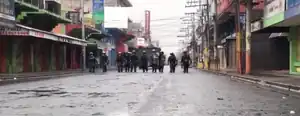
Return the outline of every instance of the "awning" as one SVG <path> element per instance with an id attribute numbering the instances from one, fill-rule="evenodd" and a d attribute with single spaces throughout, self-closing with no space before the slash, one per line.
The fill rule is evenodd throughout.
<path id="1" fill-rule="evenodd" d="M 129 33 L 128 32 L 125 36 L 126 39 L 123 41 L 125 42 L 129 41 L 135 38 L 135 36 L 133 34 Z"/>
<path id="2" fill-rule="evenodd" d="M 109 37 L 111 35 L 109 35 L 102 33 L 103 32 L 92 27 L 85 25 L 85 39 L 92 38 L 94 38 L 100 40 L 105 37 Z M 80 24 L 67 24 L 66 27 L 66 33 L 69 35 L 76 37 L 81 38 L 82 29 Z"/>
<path id="3" fill-rule="evenodd" d="M 264 28 L 263 25 L 263 20 L 259 20 L 257 21 L 256 21 L 252 23 L 251 24 L 251 32 L 254 33 L 276 33 L 289 32 L 289 27 L 285 27 L 273 26 L 269 26 Z"/>
<path id="4" fill-rule="evenodd" d="M 221 40 L 221 44 L 223 44 L 227 42 L 227 40 L 231 40 L 236 39 L 236 33 L 234 33 L 230 35 Z"/>
<path id="5" fill-rule="evenodd" d="M 72 44 L 84 46 L 88 45 L 86 44 L 88 43 L 84 40 L 83 40 L 76 38 L 65 35 L 52 33 L 53 32 L 48 32 L 36 29 L 29 27 L 23 25 L 17 24 L 15 28 L 12 29 L 8 28 L 4 28 L 4 27 L 0 29 L 0 35 L 13 36 L 30 36 L 40 38 L 56 41 L 61 42 Z"/>
<path id="6" fill-rule="evenodd" d="M 272 38 L 284 37 L 288 37 L 288 33 L 273 33 L 269 36 L 270 40 Z"/>

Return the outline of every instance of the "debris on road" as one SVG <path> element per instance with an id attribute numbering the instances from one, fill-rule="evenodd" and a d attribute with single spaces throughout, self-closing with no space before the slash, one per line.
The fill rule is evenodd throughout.
<path id="1" fill-rule="evenodd" d="M 217 98 L 217 100 L 225 100 L 222 98 Z"/>

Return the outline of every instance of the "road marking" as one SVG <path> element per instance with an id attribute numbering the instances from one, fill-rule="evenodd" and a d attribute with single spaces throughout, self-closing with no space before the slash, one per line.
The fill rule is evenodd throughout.
<path id="1" fill-rule="evenodd" d="M 140 94 L 139 95 L 138 99 L 140 100 L 138 104 L 130 111 L 131 116 L 134 116 L 137 111 L 143 107 L 141 106 L 144 106 L 148 101 L 148 99 L 149 95 L 150 95 L 157 89 L 164 79 L 164 77 L 160 77 L 159 81 L 158 82 L 154 82 L 154 85 L 151 89 L 147 90 L 146 90 Z"/>

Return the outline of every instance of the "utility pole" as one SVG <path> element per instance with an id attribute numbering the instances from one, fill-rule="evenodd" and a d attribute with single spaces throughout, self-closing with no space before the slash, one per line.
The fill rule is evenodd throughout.
<path id="1" fill-rule="evenodd" d="M 252 0 L 247 0 L 246 7 L 246 65 L 245 74 L 250 74 L 251 72 L 251 15 L 252 7 L 253 3 L 252 5 Z"/>
<path id="2" fill-rule="evenodd" d="M 196 64 L 197 60 L 195 60 L 196 58 L 196 43 L 195 28 L 195 14 L 198 14 L 194 12 L 190 13 L 185 13 L 186 15 L 190 15 L 191 16 L 192 26 L 192 31 L 191 36 L 192 34 L 191 43 L 191 47 L 193 52 L 192 57 L 193 64 Z"/>
<path id="3" fill-rule="evenodd" d="M 210 42 L 210 24 L 209 9 L 209 0 L 206 0 L 206 6 L 205 4 L 206 8 L 206 16 L 207 20 L 206 27 L 206 48 L 205 48 L 207 53 L 206 57 L 207 56 L 206 60 L 207 59 L 205 64 L 206 64 L 208 69 L 210 69 L 210 62 L 211 58 L 210 53 L 211 52 L 210 47 L 211 49 Z"/>
<path id="4" fill-rule="evenodd" d="M 200 12 L 194 12 L 192 16 L 192 31 L 193 31 L 192 35 L 192 39 L 191 44 L 192 42 L 193 55 L 193 59 L 194 63 L 193 63 L 194 65 L 197 64 L 198 60 L 196 57 L 197 56 L 202 57 L 200 56 L 200 52 L 199 52 L 200 50 L 197 50 L 196 32 L 195 29 L 196 31 L 195 26 L 196 26 L 195 23 L 195 15 L 198 14 L 199 16 L 199 27 L 202 22 L 202 20 L 201 20 L 203 16 L 200 16 L 202 15 L 198 13 Z M 201 4 L 201 0 L 192 0 L 187 2 L 188 5 L 185 7 L 196 7 L 200 8 L 197 10 L 200 11 L 202 6 L 204 5 Z M 203 38 L 201 44 L 202 44 L 201 46 L 202 48 L 204 44 L 205 45 L 203 41 Z M 198 51 L 199 53 L 196 52 Z"/>
<path id="5" fill-rule="evenodd" d="M 84 0 L 81 0 L 80 3 L 81 7 L 80 11 L 81 17 L 81 22 L 82 34 L 81 32 L 82 36 L 82 40 L 83 40 L 87 39 L 85 37 L 85 32 L 84 17 Z M 84 71 L 86 67 L 86 47 L 84 46 L 82 46 L 82 71 Z"/>
<path id="6" fill-rule="evenodd" d="M 237 69 L 237 73 L 238 71 L 241 75 L 243 73 L 242 68 L 242 59 L 241 61 L 242 54 L 241 50 L 242 46 L 241 47 L 242 43 L 241 45 L 242 41 L 241 37 L 240 16 L 240 7 L 239 9 L 240 5 L 239 0 L 235 0 L 235 22 L 236 28 L 235 26 L 236 30 L 236 57 Z"/>
<path id="7" fill-rule="evenodd" d="M 218 32 L 218 19 L 217 4 L 217 0 L 214 0 L 214 5 L 213 3 L 214 7 L 215 13 L 213 17 L 214 25 L 214 42 L 213 40 L 214 46 L 214 59 L 216 67 L 215 66 L 216 70 L 219 70 L 219 60 L 220 58 L 218 56 L 217 44 Z"/>

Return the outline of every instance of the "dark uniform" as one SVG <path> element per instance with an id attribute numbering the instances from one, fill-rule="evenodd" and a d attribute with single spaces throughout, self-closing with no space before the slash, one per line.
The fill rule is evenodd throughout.
<path id="1" fill-rule="evenodd" d="M 117 67 L 118 72 L 123 72 L 123 59 L 121 53 L 119 53 L 116 59 Z"/>
<path id="2" fill-rule="evenodd" d="M 188 73 L 189 66 L 191 63 L 191 59 L 189 55 L 188 56 L 187 52 L 184 52 L 184 54 L 181 59 L 181 63 L 183 67 L 184 71 L 182 72 L 187 73 Z"/>
<path id="3" fill-rule="evenodd" d="M 148 72 L 148 58 L 145 51 L 144 53 L 143 51 L 143 54 L 140 59 L 141 67 L 143 71 L 144 72 Z"/>
<path id="4" fill-rule="evenodd" d="M 135 73 L 138 65 L 138 57 L 134 51 L 133 54 L 131 56 L 131 72 L 133 72 L 134 71 Z"/>
<path id="5" fill-rule="evenodd" d="M 168 58 L 168 62 L 170 67 L 170 73 L 175 73 L 176 65 L 177 67 L 177 62 L 178 62 L 176 57 L 172 52 Z"/>
<path id="6" fill-rule="evenodd" d="M 124 68 L 125 66 L 125 72 L 129 72 L 130 70 L 130 61 L 131 63 L 130 58 L 130 54 L 129 53 L 125 53 L 124 61 L 126 62 L 124 62 L 125 64 Z"/>
<path id="7" fill-rule="evenodd" d="M 106 54 L 107 53 L 103 53 L 101 57 L 101 63 L 103 71 L 103 72 L 107 72 L 107 66 L 109 62 L 108 57 Z"/>
<path id="8" fill-rule="evenodd" d="M 153 54 L 151 57 L 151 60 L 152 72 L 156 73 L 158 68 L 159 60 L 158 55 L 154 53 Z"/>
<path id="9" fill-rule="evenodd" d="M 92 52 L 90 52 L 89 59 L 88 60 L 89 72 L 93 72 L 94 74 L 95 70 L 95 67 L 97 63 L 97 61 Z"/>
<path id="10" fill-rule="evenodd" d="M 159 59 L 159 68 L 158 66 L 159 72 L 163 72 L 166 58 L 164 54 L 164 52 L 160 52 Z"/>

